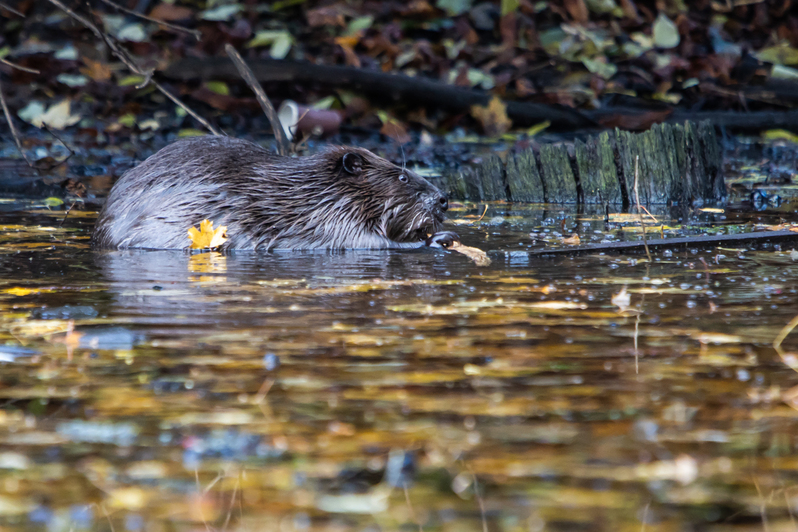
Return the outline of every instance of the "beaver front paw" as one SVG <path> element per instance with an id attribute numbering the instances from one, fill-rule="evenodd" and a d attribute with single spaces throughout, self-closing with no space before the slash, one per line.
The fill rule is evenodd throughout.
<path id="1" fill-rule="evenodd" d="M 459 236 L 455 233 L 450 231 L 442 231 L 429 236 L 426 240 L 426 245 L 430 247 L 447 248 L 451 247 L 456 242 L 460 242 Z"/>

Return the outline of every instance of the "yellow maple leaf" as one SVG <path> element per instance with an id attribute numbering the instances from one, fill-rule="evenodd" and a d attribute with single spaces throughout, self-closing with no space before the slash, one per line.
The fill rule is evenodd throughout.
<path id="1" fill-rule="evenodd" d="M 512 122 L 508 116 L 506 110 L 506 105 L 499 97 L 495 96 L 490 101 L 487 106 L 481 106 L 475 105 L 471 107 L 471 114 L 480 124 L 485 134 L 490 137 L 497 137 L 507 132 L 512 126 Z"/>
<path id="2" fill-rule="evenodd" d="M 213 222 L 206 219 L 201 222 L 199 230 L 194 227 L 188 228 L 188 237 L 191 241 L 190 249 L 214 249 L 220 247 L 227 239 L 226 230 L 227 226 L 221 226 L 216 229 L 213 228 Z"/>

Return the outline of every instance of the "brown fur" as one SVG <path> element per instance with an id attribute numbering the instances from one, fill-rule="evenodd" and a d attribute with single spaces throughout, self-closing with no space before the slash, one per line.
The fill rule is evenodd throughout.
<path id="1" fill-rule="evenodd" d="M 190 245 L 186 231 L 206 219 L 229 228 L 226 249 L 331 249 L 420 247 L 428 233 L 435 233 L 440 228 L 447 205 L 446 198 L 441 191 L 424 179 L 360 148 L 332 147 L 318 154 L 296 158 L 276 156 L 252 142 L 226 137 L 209 136 L 180 140 L 166 147 L 123 175 L 114 186 L 98 219 L 92 242 L 98 248 L 117 248 L 183 249 Z"/>

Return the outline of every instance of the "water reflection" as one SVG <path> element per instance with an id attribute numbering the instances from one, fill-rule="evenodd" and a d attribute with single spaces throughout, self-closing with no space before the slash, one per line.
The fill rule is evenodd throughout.
<path id="1" fill-rule="evenodd" d="M 647 265 L 638 258 L 604 256 L 530 260 L 528 253 L 555 232 L 579 231 L 585 239 L 608 237 L 601 215 L 497 208 L 502 218 L 459 229 L 466 243 L 488 251 L 494 263 L 481 269 L 463 256 L 437 251 L 199 255 L 170 252 L 94 252 L 82 248 L 90 223 L 77 218 L 56 232 L 58 219 L 45 213 L 0 219 L 21 226 L 18 237 L 0 241 L 0 396 L 0 521 L 7 530 L 426 530 L 671 530 L 755 527 L 790 528 L 795 505 L 796 415 L 786 394 L 798 377 L 786 363 L 798 342 L 787 336 L 779 355 L 769 345 L 798 309 L 798 276 L 788 250 L 672 252 Z M 629 300 L 619 304 L 624 286 Z"/>

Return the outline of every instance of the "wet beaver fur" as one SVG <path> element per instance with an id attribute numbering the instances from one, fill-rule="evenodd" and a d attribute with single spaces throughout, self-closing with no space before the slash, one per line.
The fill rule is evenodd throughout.
<path id="1" fill-rule="evenodd" d="M 439 232 L 448 204 L 446 196 L 425 179 L 363 149 L 348 147 L 332 147 L 314 155 L 296 158 L 278 156 L 249 141 L 219 136 L 208 136 L 180 140 L 166 147 L 124 174 L 113 187 L 98 218 L 92 240 L 94 247 L 109 248 L 185 249 L 190 245 L 186 231 L 208 218 L 217 226 L 227 226 L 228 239 L 222 248 L 254 250 L 287 249 L 380 249 L 446 246 L 458 238 L 452 232 Z"/>

